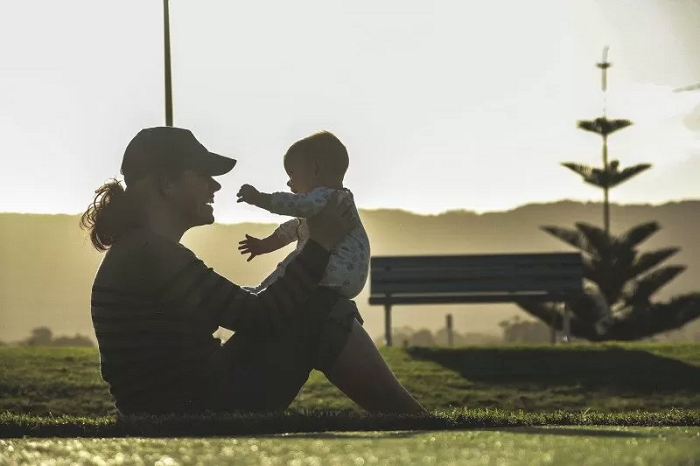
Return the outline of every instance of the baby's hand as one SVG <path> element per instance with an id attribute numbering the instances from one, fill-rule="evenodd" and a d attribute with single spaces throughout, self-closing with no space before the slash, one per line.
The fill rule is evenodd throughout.
<path id="1" fill-rule="evenodd" d="M 238 198 L 237 202 L 244 202 L 255 205 L 255 201 L 259 194 L 260 194 L 258 190 L 253 186 L 248 184 L 243 184 L 237 194 Z"/>
<path id="2" fill-rule="evenodd" d="M 248 262 L 258 255 L 264 254 L 267 252 L 264 247 L 262 240 L 251 236 L 246 234 L 244 240 L 240 241 L 238 249 L 242 255 L 251 254 L 247 260 Z"/>

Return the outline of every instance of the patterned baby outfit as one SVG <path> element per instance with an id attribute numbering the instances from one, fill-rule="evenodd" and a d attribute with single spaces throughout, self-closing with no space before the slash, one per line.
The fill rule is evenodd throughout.
<path id="1" fill-rule="evenodd" d="M 297 247 L 277 267 L 275 271 L 253 290 L 260 291 L 268 286 L 281 275 L 286 267 L 301 250 L 309 238 L 309 234 L 306 219 L 319 213 L 326 204 L 335 189 L 320 186 L 309 193 L 303 194 L 296 194 L 284 192 L 271 193 L 271 213 L 297 217 L 280 225 L 273 234 L 282 239 L 285 245 L 297 240 Z M 358 295 L 364 287 L 368 274 L 370 255 L 369 239 L 362 223 L 358 222 L 357 226 L 349 233 L 330 251 L 331 255 L 321 285 L 335 290 L 342 295 L 350 299 Z M 350 199 L 355 216 L 359 219 L 352 192 L 347 189 L 339 189 L 339 195 Z"/>

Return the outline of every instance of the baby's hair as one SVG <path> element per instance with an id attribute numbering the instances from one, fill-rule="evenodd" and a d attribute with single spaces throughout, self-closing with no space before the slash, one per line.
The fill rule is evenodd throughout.
<path id="1" fill-rule="evenodd" d="M 300 157 L 305 160 L 312 160 L 330 168 L 331 172 L 342 180 L 348 168 L 349 160 L 347 149 L 337 137 L 328 131 L 320 131 L 298 141 L 291 145 L 284 157 L 285 167 L 291 159 L 296 159 Z"/>

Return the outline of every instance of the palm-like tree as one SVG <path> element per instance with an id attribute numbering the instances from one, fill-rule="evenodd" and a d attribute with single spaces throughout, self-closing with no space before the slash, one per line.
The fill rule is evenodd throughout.
<path id="1" fill-rule="evenodd" d="M 562 165 L 577 173 L 582 176 L 585 182 L 601 188 L 611 188 L 616 186 L 644 171 L 651 168 L 651 164 L 640 164 L 628 167 L 620 171 L 619 161 L 615 160 L 610 162 L 607 170 L 569 162 L 562 163 Z"/>
<path id="2" fill-rule="evenodd" d="M 633 124 L 629 119 L 608 119 L 607 114 L 607 73 L 612 64 L 608 60 L 608 53 L 609 47 L 606 46 L 603 51 L 602 61 L 595 65 L 601 69 L 601 90 L 603 94 L 603 116 L 590 120 L 580 120 L 577 124 L 578 128 L 590 132 L 597 134 L 602 137 L 602 155 L 603 167 L 600 169 L 570 162 L 563 163 L 562 165 L 581 175 L 587 183 L 592 184 L 603 189 L 604 195 L 603 213 L 604 227 L 606 234 L 610 235 L 609 189 L 629 179 L 651 166 L 647 164 L 638 165 L 619 171 L 619 161 L 614 161 L 608 164 L 608 136 Z"/>
<path id="3" fill-rule="evenodd" d="M 619 161 L 614 160 L 607 164 L 607 137 L 604 136 L 603 148 L 603 156 L 604 164 L 602 169 L 588 166 L 571 162 L 565 162 L 561 165 L 580 175 L 586 183 L 593 185 L 602 189 L 604 193 L 603 215 L 605 232 L 609 234 L 610 230 L 610 215 L 609 192 L 610 189 L 626 181 L 647 169 L 651 168 L 651 164 L 640 164 L 628 167 L 620 170 Z"/>
<path id="4" fill-rule="evenodd" d="M 566 167 L 582 176 L 585 182 L 603 189 L 604 195 L 603 215 L 605 232 L 609 234 L 610 228 L 609 189 L 627 180 L 652 166 L 648 164 L 641 164 L 629 167 L 623 170 L 619 170 L 619 163 L 616 159 L 608 163 L 608 136 L 633 124 L 629 119 L 610 119 L 604 116 L 592 120 L 582 120 L 578 121 L 578 127 L 583 130 L 595 133 L 601 136 L 603 141 L 602 150 L 603 167 L 600 169 L 570 162 L 561 163 Z"/>
<path id="5" fill-rule="evenodd" d="M 657 222 L 641 223 L 620 236 L 610 235 L 609 190 L 650 168 L 651 164 L 640 164 L 621 169 L 617 159 L 608 163 L 607 137 L 633 124 L 629 119 L 607 119 L 604 103 L 602 117 L 577 122 L 580 129 L 598 134 L 603 140 L 603 168 L 597 168 L 567 161 L 561 165 L 580 175 L 585 182 L 604 190 L 604 229 L 585 223 L 575 223 L 575 229 L 544 225 L 543 230 L 581 251 L 584 258 L 585 293 L 582 297 L 566 303 L 572 313 L 569 330 L 573 335 L 593 341 L 610 340 L 635 340 L 679 327 L 700 316 L 700 292 L 677 297 L 666 303 L 652 303 L 651 296 L 685 270 L 684 266 L 675 265 L 658 267 L 664 261 L 678 252 L 678 248 L 665 248 L 640 254 L 637 246 L 660 229 Z M 559 330 L 563 329 L 565 312 L 558 303 L 531 303 L 523 302 L 518 305 L 530 314 Z M 602 71 L 602 89 L 605 97 L 607 86 L 607 71 L 611 65 L 607 60 L 607 46 L 603 53 L 603 61 L 596 64 Z M 680 90 L 693 90 L 694 86 Z"/>
<path id="6" fill-rule="evenodd" d="M 587 281 L 585 295 L 581 298 L 566 303 L 572 313 L 570 329 L 572 335 L 593 341 L 614 340 L 635 340 L 680 327 L 686 323 L 700 316 L 700 292 L 677 297 L 666 303 L 652 303 L 651 298 L 660 289 L 685 270 L 685 266 L 675 265 L 657 267 L 678 252 L 679 248 L 672 247 L 641 253 L 637 250 L 637 246 L 660 229 L 659 223 L 651 222 L 636 226 L 620 236 L 611 236 L 598 227 L 582 222 L 576 224 L 576 230 L 553 226 L 543 226 L 543 230 L 581 251 L 584 258 L 584 277 Z M 559 330 L 563 328 L 563 311 L 556 303 L 529 303 L 523 302 L 518 305 L 527 312 Z"/>

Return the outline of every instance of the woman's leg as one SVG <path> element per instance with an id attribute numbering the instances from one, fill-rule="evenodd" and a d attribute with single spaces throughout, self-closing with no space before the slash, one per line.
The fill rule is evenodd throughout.
<path id="1" fill-rule="evenodd" d="M 386 364 L 370 337 L 356 319 L 357 309 L 354 303 L 327 289 L 319 287 L 300 314 L 296 325 L 284 334 L 275 336 L 234 334 L 213 357 L 208 371 L 211 376 L 211 399 L 206 407 L 215 410 L 277 411 L 286 409 L 297 395 L 313 368 L 321 370 L 332 383 L 361 407 L 371 412 L 388 412 L 414 414 L 426 412 L 399 382 Z"/>
<path id="2" fill-rule="evenodd" d="M 322 324 L 326 319 L 329 312 L 338 300 L 338 295 L 330 290 L 319 288 L 311 297 L 304 309 L 298 311 L 297 319 L 285 332 L 272 335 L 235 333 L 212 357 L 207 368 L 209 376 L 209 400 L 204 404 L 207 409 L 218 411 L 280 411 L 286 409 L 294 399 L 308 378 L 319 357 L 319 343 Z"/>
<path id="3" fill-rule="evenodd" d="M 327 378 L 344 393 L 361 407 L 370 412 L 386 412 L 410 414 L 421 414 L 427 412 L 410 394 L 401 384 L 387 365 L 373 342 L 367 333 L 357 320 L 353 320 L 353 324 L 345 345 L 338 357 L 324 372 Z"/>
<path id="4" fill-rule="evenodd" d="M 312 368 L 308 357 L 303 356 L 309 351 L 299 347 L 299 340 L 283 337 L 273 341 L 254 336 L 234 334 L 213 358 L 213 362 L 207 371 L 211 374 L 211 396 L 207 408 L 217 411 L 282 411 L 290 405 L 307 379 Z"/>

